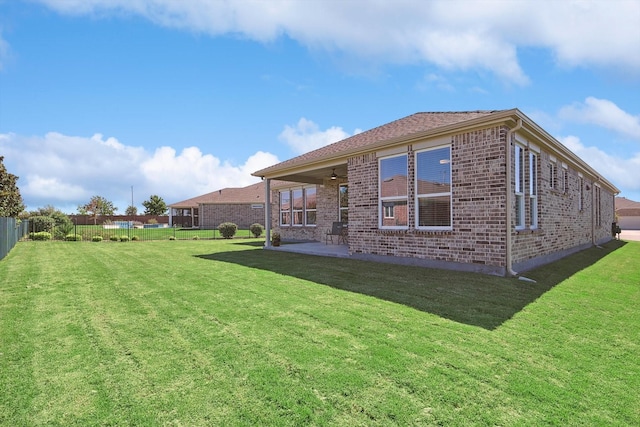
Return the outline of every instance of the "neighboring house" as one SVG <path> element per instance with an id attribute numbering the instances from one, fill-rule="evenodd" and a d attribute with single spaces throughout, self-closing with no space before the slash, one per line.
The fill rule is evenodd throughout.
<path id="1" fill-rule="evenodd" d="M 640 202 L 636 202 L 622 197 L 616 197 L 615 202 L 617 222 L 622 230 L 640 230 Z"/>
<path id="2" fill-rule="evenodd" d="M 265 214 L 264 206 L 265 196 L 265 183 L 261 182 L 240 188 L 226 188 L 202 195 L 169 205 L 170 211 L 170 224 L 183 227 L 198 227 L 202 229 L 214 229 L 224 222 L 232 222 L 242 229 L 248 229 L 251 224 L 258 223 L 264 226 Z"/>
<path id="3" fill-rule="evenodd" d="M 264 179 L 267 186 L 267 215 L 272 219 L 267 225 L 267 248 L 272 229 L 286 239 L 323 241 L 334 220 L 347 223 L 349 255 L 356 258 L 396 262 L 509 275 L 543 264 L 584 248 L 611 240 L 611 224 L 615 220 L 614 199 L 620 190 L 517 109 L 508 110 L 435 113 L 417 113 L 253 173 Z M 291 181 L 290 185 L 270 185 L 273 179 Z"/>

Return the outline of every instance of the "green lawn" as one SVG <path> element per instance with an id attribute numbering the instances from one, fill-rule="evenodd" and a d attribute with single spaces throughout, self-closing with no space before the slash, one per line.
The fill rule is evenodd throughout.
<path id="1" fill-rule="evenodd" d="M 573 425 L 640 426 L 640 243 L 613 242 L 600 249 L 594 248 L 527 274 L 538 283 L 474 274 L 387 265 L 261 250 L 258 239 L 161 241 L 116 243 L 64 242 L 20 242 L 0 264 L 0 426 L 79 425 L 169 425 L 173 426 L 296 425 L 358 426 L 381 425 L 499 425 L 506 426 Z"/>

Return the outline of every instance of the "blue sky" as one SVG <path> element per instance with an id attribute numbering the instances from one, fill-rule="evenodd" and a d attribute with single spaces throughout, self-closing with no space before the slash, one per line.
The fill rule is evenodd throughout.
<path id="1" fill-rule="evenodd" d="M 226 187 L 246 186 L 256 181 L 253 171 L 418 111 L 456 111 L 518 108 L 616 184 L 624 197 L 640 201 L 640 30 L 640 0 L 570 1 L 396 1 L 354 0 L 350 1 L 64 0 L 0 0 L 0 153 L 8 170 L 19 176 L 18 184 L 29 210 L 51 204 L 70 214 L 96 194 L 108 198 L 123 212 L 131 202 L 131 186 L 138 209 L 154 193 L 171 203 Z"/>

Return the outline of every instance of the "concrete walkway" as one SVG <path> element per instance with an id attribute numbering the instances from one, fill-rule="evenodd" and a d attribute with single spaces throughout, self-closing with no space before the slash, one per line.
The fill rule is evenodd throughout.
<path id="1" fill-rule="evenodd" d="M 620 237 L 621 240 L 630 241 L 640 241 L 640 230 L 622 230 Z"/>

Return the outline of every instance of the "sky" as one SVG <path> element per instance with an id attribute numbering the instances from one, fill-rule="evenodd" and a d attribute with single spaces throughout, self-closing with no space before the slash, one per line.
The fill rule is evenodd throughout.
<path id="1" fill-rule="evenodd" d="M 97 194 L 113 202 L 122 214 L 131 203 L 142 213 L 142 202 L 157 194 L 169 204 L 228 187 L 242 187 L 259 181 L 250 173 L 308 151 L 417 112 L 519 109 L 621 189 L 620 195 L 640 202 L 640 0 L 476 0 L 297 0 L 0 0 L 0 154 L 8 171 L 19 177 L 18 185 L 28 211 L 49 205 L 71 214 Z"/>

